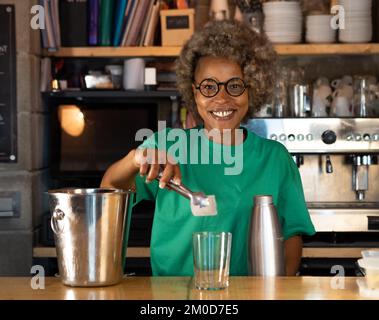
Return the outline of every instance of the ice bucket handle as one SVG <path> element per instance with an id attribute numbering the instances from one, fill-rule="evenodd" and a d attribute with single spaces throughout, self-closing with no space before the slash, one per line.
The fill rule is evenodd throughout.
<path id="1" fill-rule="evenodd" d="M 58 209 L 55 209 L 50 221 L 52 230 L 53 230 L 56 235 L 61 234 L 64 230 L 64 225 L 63 223 L 59 223 L 60 221 L 63 222 L 62 220 L 64 219 L 65 215 L 65 214 L 62 210 Z"/>

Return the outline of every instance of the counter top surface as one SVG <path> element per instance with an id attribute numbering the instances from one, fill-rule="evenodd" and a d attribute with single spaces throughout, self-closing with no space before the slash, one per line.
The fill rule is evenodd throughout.
<path id="1" fill-rule="evenodd" d="M 282 277 L 267 279 L 256 277 L 230 277 L 230 284 L 228 289 L 216 291 L 195 290 L 192 278 L 188 277 L 133 277 L 125 277 L 120 284 L 106 287 L 71 287 L 63 285 L 59 278 L 45 277 L 45 289 L 32 289 L 32 277 L 0 277 L 0 300 L 60 300 L 64 299 L 71 300 L 153 300 L 255 300 L 342 300 L 368 299 L 359 295 L 359 288 L 355 277 Z"/>

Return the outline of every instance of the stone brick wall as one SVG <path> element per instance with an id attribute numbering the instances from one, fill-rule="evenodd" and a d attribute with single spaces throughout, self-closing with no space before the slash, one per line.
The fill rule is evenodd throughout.
<path id="1" fill-rule="evenodd" d="M 29 275 L 32 264 L 33 239 L 36 233 L 42 214 L 46 208 L 46 201 L 43 191 L 47 186 L 47 171 L 42 169 L 47 166 L 46 147 L 46 132 L 45 134 L 47 116 L 44 112 L 39 91 L 40 75 L 40 31 L 32 29 L 30 25 L 31 15 L 30 11 L 33 5 L 38 4 L 38 0 L 0 0 L 0 4 L 11 4 L 15 6 L 16 26 L 16 47 L 17 57 L 16 61 L 17 97 L 17 130 L 18 162 L 13 164 L 0 163 L 0 203 L 7 204 L 11 198 L 13 217 L 0 217 L 0 275 Z"/>

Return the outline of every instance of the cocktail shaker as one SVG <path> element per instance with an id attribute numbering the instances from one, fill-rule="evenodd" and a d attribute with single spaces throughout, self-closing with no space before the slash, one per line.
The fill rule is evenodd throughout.
<path id="1" fill-rule="evenodd" d="M 249 275 L 256 276 L 285 276 L 284 245 L 281 228 L 278 218 L 277 212 L 271 195 L 259 195 L 254 197 L 254 205 L 249 227 L 248 240 L 248 253 Z"/>

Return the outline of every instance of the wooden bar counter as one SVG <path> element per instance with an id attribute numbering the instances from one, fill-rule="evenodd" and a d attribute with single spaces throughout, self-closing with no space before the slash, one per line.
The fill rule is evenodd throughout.
<path id="1" fill-rule="evenodd" d="M 133 276 L 124 278 L 120 284 L 107 287 L 88 287 L 84 288 L 64 286 L 59 278 L 49 277 L 45 278 L 45 289 L 32 289 L 31 282 L 33 277 L 0 277 L 0 300 L 85 300 L 89 299 L 94 300 L 345 300 L 368 299 L 359 295 L 359 288 L 357 284 L 357 278 L 351 277 L 342 278 L 330 277 L 282 277 L 267 279 L 256 277 L 230 277 L 230 283 L 229 288 L 217 291 L 198 290 L 194 288 L 192 278 L 188 277 L 138 277 Z"/>

